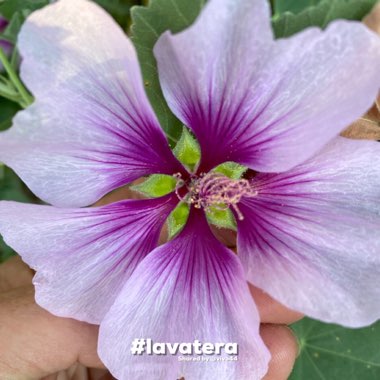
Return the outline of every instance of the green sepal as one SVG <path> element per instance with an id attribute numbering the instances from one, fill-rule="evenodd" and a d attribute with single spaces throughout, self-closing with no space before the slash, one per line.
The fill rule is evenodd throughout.
<path id="1" fill-rule="evenodd" d="M 232 212 L 229 208 L 224 210 L 220 210 L 216 208 L 211 208 L 210 210 L 206 212 L 206 215 L 209 222 L 210 223 L 220 228 L 224 228 L 229 229 L 236 231 L 237 230 L 236 221 L 234 216 Z"/>
<path id="2" fill-rule="evenodd" d="M 138 192 L 147 197 L 151 198 L 155 198 L 163 196 L 170 193 L 174 191 L 176 187 L 176 179 L 172 176 L 161 174 L 153 174 L 146 179 L 143 183 L 137 185 L 131 186 L 131 190 Z"/>
<path id="3" fill-rule="evenodd" d="M 229 178 L 234 179 L 240 179 L 242 175 L 246 172 L 247 168 L 241 165 L 234 162 L 226 162 L 216 167 L 213 171 L 224 175 Z"/>
<path id="4" fill-rule="evenodd" d="M 189 214 L 190 210 L 190 206 L 186 203 L 181 202 L 178 205 L 172 212 L 169 216 L 167 220 L 168 230 L 168 236 L 169 240 L 171 239 L 181 231 L 185 225 L 187 221 Z"/>
<path id="5" fill-rule="evenodd" d="M 186 127 L 183 127 L 182 134 L 173 151 L 176 157 L 185 165 L 190 169 L 193 170 L 199 162 L 201 155 L 200 147 L 198 143 L 191 133 L 190 133 Z"/>

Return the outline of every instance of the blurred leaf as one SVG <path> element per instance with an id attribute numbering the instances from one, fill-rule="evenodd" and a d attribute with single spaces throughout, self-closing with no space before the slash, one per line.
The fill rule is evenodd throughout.
<path id="1" fill-rule="evenodd" d="M 18 97 L 18 93 L 16 89 L 14 87 L 11 81 L 2 75 L 0 75 L 0 94 L 5 96 L 6 97 L 8 96 L 17 98 Z"/>
<path id="2" fill-rule="evenodd" d="M 193 170 L 200 160 L 201 154 L 200 146 L 196 140 L 186 127 L 183 127 L 182 135 L 181 136 L 173 151 L 176 157 L 185 165 L 190 169 Z"/>
<path id="3" fill-rule="evenodd" d="M 0 3 L 0 14 L 8 20 L 9 24 L 1 35 L 1 37 L 12 42 L 12 43 L 16 43 L 18 34 L 23 23 L 28 15 L 32 12 L 49 4 L 49 0 L 2 0 Z"/>
<path id="4" fill-rule="evenodd" d="M 273 7 L 273 12 L 275 15 L 279 15 L 285 12 L 291 12 L 296 14 L 307 8 L 311 6 L 317 5 L 321 0 L 274 0 L 272 1 Z"/>
<path id="5" fill-rule="evenodd" d="M 18 11 L 10 18 L 8 26 L 5 29 L 1 35 L 1 37 L 13 43 L 14 44 L 16 44 L 18 34 L 26 18 L 30 13 L 30 11 L 26 10 L 22 11 Z"/>
<path id="6" fill-rule="evenodd" d="M 4 130 L 10 127 L 14 116 L 20 109 L 20 107 L 18 104 L 3 98 L 0 98 L 0 131 Z"/>
<path id="7" fill-rule="evenodd" d="M 140 62 L 145 83 L 147 94 L 163 128 L 172 141 L 177 141 L 181 135 L 182 125 L 169 109 L 163 96 L 160 86 L 157 73 L 156 61 L 153 55 L 153 47 L 161 34 L 169 29 L 174 33 L 178 32 L 191 25 L 199 13 L 206 1 L 204 0 L 152 0 L 147 8 L 141 6 L 132 8 L 131 14 L 132 18 L 132 39 L 136 47 Z"/>
<path id="8" fill-rule="evenodd" d="M 5 261 L 12 256 L 16 255 L 16 253 L 13 249 L 6 245 L 2 237 L 0 235 L 0 264 Z"/>
<path id="9" fill-rule="evenodd" d="M 378 0 L 323 0 L 318 5 L 307 8 L 298 14 L 286 12 L 279 16 L 274 18 L 272 23 L 275 35 L 277 38 L 288 37 L 310 26 L 316 26 L 324 28 L 333 20 L 338 19 L 361 20 L 365 15 L 369 13 Z"/>
<path id="10" fill-rule="evenodd" d="M 161 174 L 155 174 L 150 176 L 143 182 L 137 185 L 131 186 L 131 189 L 140 193 L 148 197 L 154 198 L 163 196 L 170 193 L 175 190 L 176 184 L 176 179 L 172 176 Z"/>
<path id="11" fill-rule="evenodd" d="M 0 165 L 0 200 L 11 200 L 21 202 L 31 202 L 31 197 L 28 192 L 28 191 L 23 183 L 11 169 L 1 164 Z"/>
<path id="12" fill-rule="evenodd" d="M 188 204 L 186 203 L 179 203 L 177 207 L 173 210 L 169 217 L 167 221 L 168 227 L 168 231 L 169 239 L 173 238 L 174 236 L 180 232 L 185 225 L 188 218 L 190 209 Z"/>
<path id="13" fill-rule="evenodd" d="M 107 12 L 111 14 L 116 21 L 125 31 L 128 29 L 130 22 L 130 9 L 132 6 L 140 4 L 140 0 L 96 0 L 94 1 L 104 8 Z"/>
<path id="14" fill-rule="evenodd" d="M 15 12 L 26 10 L 33 11 L 42 7 L 49 4 L 49 0 L 0 0 L 0 14 L 4 17 L 9 20 L 10 20 Z"/>
<path id="15" fill-rule="evenodd" d="M 297 360 L 291 376 L 288 380 L 320 380 L 324 379 L 329 380 L 352 379 L 369 380 L 380 379 L 380 322 L 366 328 L 358 329 L 350 329 L 330 324 L 326 324 L 306 318 L 291 326 L 298 338 L 300 346 L 300 355 Z"/>

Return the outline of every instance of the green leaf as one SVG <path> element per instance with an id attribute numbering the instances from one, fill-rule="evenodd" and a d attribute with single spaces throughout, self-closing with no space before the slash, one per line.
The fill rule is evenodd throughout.
<path id="1" fill-rule="evenodd" d="M 32 11 L 39 9 L 49 4 L 49 0 L 0 0 L 0 14 L 8 20 L 10 20 L 14 14 L 19 11 L 27 10 Z"/>
<path id="2" fill-rule="evenodd" d="M 181 31 L 192 24 L 207 0 L 151 0 L 148 7 L 133 7 L 131 12 L 132 20 L 132 39 L 136 48 L 141 66 L 147 94 L 163 128 L 171 140 L 175 142 L 179 139 L 182 129 L 182 125 L 169 109 L 163 96 L 158 79 L 156 64 L 152 49 L 161 34 L 169 29 L 174 33 Z"/>
<path id="3" fill-rule="evenodd" d="M 272 1 L 273 5 L 273 11 L 275 16 L 281 14 L 285 12 L 299 13 L 300 12 L 306 8 L 317 5 L 321 0 L 274 0 Z"/>
<path id="4" fill-rule="evenodd" d="M 12 101 L 13 102 L 19 103 L 22 102 L 22 99 L 18 92 L 10 82 L 6 84 L 4 82 L 0 81 L 0 96 Z M 0 129 L 1 131 L 1 126 Z"/>
<path id="5" fill-rule="evenodd" d="M 297 360 L 292 374 L 289 380 L 319 380 L 352 379 L 369 380 L 380 379 L 380 322 L 366 328 L 358 329 L 351 329 L 340 327 L 336 325 L 331 325 L 305 318 L 292 326 L 298 338 L 300 346 L 300 355 Z"/>
<path id="6" fill-rule="evenodd" d="M 31 201 L 32 197 L 31 197 L 29 192 L 23 183 L 11 169 L 5 166 L 0 163 L 0 200 L 9 200 L 21 202 L 27 202 Z"/>
<path id="7" fill-rule="evenodd" d="M 0 60 L 7 74 L 8 74 L 9 80 L 14 87 L 17 91 L 19 95 L 19 104 L 24 108 L 32 104 L 34 100 L 32 95 L 30 94 L 21 81 L 17 73 L 3 50 L 0 47 Z M 5 96 L 13 100 L 17 99 L 13 99 L 5 94 Z"/>
<path id="8" fill-rule="evenodd" d="M 1 38 L 2 38 L 15 44 L 17 40 L 17 37 L 22 25 L 24 22 L 26 18 L 29 13 L 29 11 L 25 10 L 27 11 L 18 11 L 10 18 L 9 23 L 5 29 L 1 34 Z"/>
<path id="9" fill-rule="evenodd" d="M 182 202 L 175 208 L 169 216 L 167 221 L 168 227 L 168 231 L 169 239 L 172 239 L 175 235 L 179 233 L 185 225 L 189 216 L 190 208 L 188 204 Z"/>
<path id="10" fill-rule="evenodd" d="M 131 186 L 131 189 L 151 198 L 161 197 L 175 190 L 176 184 L 177 183 L 176 179 L 172 176 L 161 174 L 155 174 L 150 176 L 142 183 L 137 185 Z"/>
<path id="11" fill-rule="evenodd" d="M 125 31 L 128 29 L 130 22 L 130 11 L 131 7 L 140 3 L 140 1 L 136 0 L 95 0 L 96 4 L 97 3 L 105 9 Z"/>
<path id="12" fill-rule="evenodd" d="M 0 14 L 8 20 L 9 24 L 5 29 L 0 35 L 0 37 L 9 41 L 16 44 L 19 31 L 27 16 L 32 12 L 45 6 L 49 4 L 49 0 L 2 0 L 0 3 Z"/>
<path id="13" fill-rule="evenodd" d="M 212 171 L 220 173 L 232 179 L 240 179 L 242 175 L 246 172 L 247 168 L 241 165 L 234 162 L 226 162 L 216 167 L 216 168 Z"/>
<path id="14" fill-rule="evenodd" d="M 10 22 L 4 31 L 0 36 L 5 39 L 15 44 L 17 40 L 17 37 L 23 23 L 28 15 L 32 12 L 49 4 L 49 0 L 2 0 L 0 3 L 0 14 L 4 17 Z"/>
<path id="15" fill-rule="evenodd" d="M 234 216 L 231 210 L 230 209 L 220 210 L 214 207 L 207 211 L 206 214 L 208 221 L 218 227 L 223 228 L 229 229 L 236 230 L 236 221 Z"/>
<path id="16" fill-rule="evenodd" d="M 173 151 L 176 157 L 185 165 L 192 170 L 193 170 L 200 160 L 201 154 L 200 146 L 196 140 L 186 127 L 183 127 L 182 135 L 180 139 L 176 145 Z"/>
<path id="17" fill-rule="evenodd" d="M 19 105 L 11 101 L 4 99 L 0 98 L 0 131 L 7 129 L 11 126 L 12 120 L 17 111 L 21 110 L 20 109 Z M 0 167 L 1 169 L 1 165 L 0 163 Z"/>
<path id="18" fill-rule="evenodd" d="M 2 237 L 0 235 L 0 264 L 5 261 L 12 256 L 16 255 L 15 251 L 13 251 L 10 247 L 6 245 Z"/>
<path id="19" fill-rule="evenodd" d="M 361 20 L 365 15 L 369 13 L 378 0 L 323 0 L 318 5 L 307 8 L 298 14 L 286 12 L 279 16 L 274 18 L 272 24 L 276 38 L 288 37 L 310 26 L 316 26 L 324 28 L 333 20 L 338 19 Z"/>

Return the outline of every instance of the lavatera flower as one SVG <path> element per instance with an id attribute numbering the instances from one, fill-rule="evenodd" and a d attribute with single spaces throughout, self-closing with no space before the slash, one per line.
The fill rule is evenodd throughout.
<path id="1" fill-rule="evenodd" d="M 173 155 L 146 96 L 135 51 L 125 34 L 101 8 L 86 0 L 61 0 L 32 14 L 22 28 L 18 45 L 22 56 L 21 77 L 36 98 L 35 103 L 15 117 L 12 129 L 0 134 L 0 160 L 13 169 L 37 196 L 53 206 L 31 205 L 9 202 L 0 202 L 0 233 L 35 271 L 36 302 L 54 314 L 100 324 L 99 355 L 117 379 L 146 379 L 173 380 L 184 376 L 186 380 L 260 380 L 266 373 L 270 354 L 259 336 L 259 316 L 248 289 L 247 280 L 287 306 L 317 319 L 354 327 L 367 325 L 380 318 L 380 146 L 377 142 L 348 140 L 337 135 L 371 106 L 380 86 L 380 38 L 359 22 L 335 21 L 324 31 L 312 27 L 288 39 L 274 40 L 271 28 L 269 4 L 264 0 L 210 0 L 195 23 L 180 34 L 163 33 L 154 48 L 162 90 L 172 111 L 195 135 L 201 147 L 201 161 L 192 174 Z M 179 361 L 176 355 L 132 355 L 131 344 L 135 338 L 151 339 L 155 342 L 238 342 L 238 360 L 200 362 Z M 178 179 L 177 191 L 159 198 L 123 201 L 99 207 L 79 208 L 93 204 L 105 194 L 138 178 L 157 173 L 173 175 Z M 221 204 L 234 212 L 238 228 L 237 255 L 215 238 L 204 212 Z M 175 238 L 158 247 L 159 234 L 168 216 L 182 198 L 191 208 L 186 225 Z M 250 178 L 232 179 L 212 171 L 219 164 L 231 161 L 249 167 Z"/>

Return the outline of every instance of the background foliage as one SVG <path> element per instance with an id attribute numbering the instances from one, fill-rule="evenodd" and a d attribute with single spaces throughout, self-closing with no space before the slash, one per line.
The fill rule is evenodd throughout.
<path id="1" fill-rule="evenodd" d="M 316 26 L 324 28 L 332 21 L 339 18 L 351 20 L 361 20 L 373 7 L 377 0 L 309 0 L 305 1 L 289 0 L 273 0 L 273 10 L 274 8 L 273 24 L 274 32 L 277 37 L 287 37 L 310 26 Z"/>
<path id="2" fill-rule="evenodd" d="M 300 354 L 290 380 L 331 380 L 352 379 L 371 380 L 380 379 L 380 323 L 367 328 L 355 330 L 321 323 L 307 318 L 292 326 L 300 342 Z M 130 31 L 139 56 L 147 92 L 162 125 L 172 142 L 177 141 L 182 131 L 181 125 L 168 108 L 163 98 L 157 75 L 156 65 L 152 52 L 152 48 L 161 33 L 169 29 L 174 32 L 178 32 L 192 23 L 207 0 L 152 0 L 148 3 L 141 0 L 95 0 L 109 12 L 125 31 Z M 361 20 L 370 10 L 377 0 L 271 0 L 273 15 L 272 22 L 276 38 L 287 37 L 312 25 L 324 28 L 331 21 L 338 18 Z M 0 12 L 9 22 L 8 27 L 0 33 L 0 39 L 9 41 L 16 45 L 18 32 L 26 17 L 33 11 L 47 4 L 49 0 L 0 0 Z M 0 164 L 0 199 L 13 200 L 24 202 L 38 202 L 13 172 Z M 0 131 L 10 127 L 12 118 L 20 108 L 19 104 L 0 97 Z M 0 262 L 12 255 L 13 251 L 0 240 Z M 17 67 L 17 50 L 14 50 L 12 64 Z M 6 94 L 2 94 L 0 81 L 0 96 Z M 0 77 L 6 79 L 3 73 Z"/>

